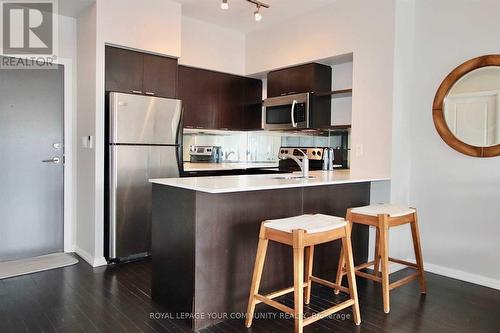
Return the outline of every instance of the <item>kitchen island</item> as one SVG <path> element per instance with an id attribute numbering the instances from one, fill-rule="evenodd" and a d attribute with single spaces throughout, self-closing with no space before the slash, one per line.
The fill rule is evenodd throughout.
<path id="1" fill-rule="evenodd" d="M 387 178 L 358 175 L 348 171 L 311 171 L 311 179 L 296 178 L 301 174 L 262 175 L 186 178 L 153 179 L 152 261 L 153 265 L 152 296 L 154 300 L 164 306 L 174 318 L 188 318 L 194 331 L 209 326 L 228 318 L 241 317 L 246 309 L 260 227 L 260 223 L 265 220 L 311 213 L 320 213 L 345 217 L 346 208 L 370 204 L 370 182 L 387 180 Z M 270 242 L 261 285 L 262 292 L 285 288 L 293 284 L 292 259 L 291 248 Z M 314 275 L 328 279 L 334 279 L 340 248 L 337 242 L 316 246 Z M 368 231 L 366 227 L 356 226 L 352 236 L 355 261 L 366 261 L 368 253 Z"/>

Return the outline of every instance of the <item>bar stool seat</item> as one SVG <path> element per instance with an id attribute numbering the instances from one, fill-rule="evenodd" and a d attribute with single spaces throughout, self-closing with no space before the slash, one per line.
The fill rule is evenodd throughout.
<path id="1" fill-rule="evenodd" d="M 319 214 L 313 214 L 266 221 L 262 222 L 260 231 L 256 257 L 249 297 L 247 314 L 245 324 L 249 328 L 252 324 L 256 304 L 264 303 L 292 316 L 295 321 L 295 333 L 302 333 L 305 326 L 346 308 L 352 307 L 354 321 L 358 326 L 361 321 L 360 316 L 351 245 L 349 224 L 343 218 Z M 265 295 L 259 294 L 259 288 L 262 275 L 267 247 L 269 240 L 288 245 L 293 247 L 294 286 L 269 293 Z M 348 288 L 312 275 L 313 268 L 314 246 L 336 240 L 342 240 L 342 252 L 344 257 L 345 269 L 349 284 Z M 312 281 L 330 288 L 350 294 L 350 298 L 310 317 L 304 318 L 304 304 L 310 303 Z M 273 299 L 291 292 L 294 292 L 294 304 L 293 309 Z"/>
<path id="2" fill-rule="evenodd" d="M 414 209 L 401 206 L 394 204 L 374 204 L 376 205 L 371 205 L 360 207 L 350 209 L 352 213 L 370 216 L 387 215 L 390 217 L 399 217 L 415 213 L 417 211 Z"/>
<path id="3" fill-rule="evenodd" d="M 344 218 L 319 214 L 312 215 L 305 215 L 288 218 L 278 219 L 266 221 L 263 224 L 268 228 L 285 232 L 291 233 L 296 229 L 300 229 L 310 234 L 312 233 L 323 232 L 345 227 L 347 223 Z"/>

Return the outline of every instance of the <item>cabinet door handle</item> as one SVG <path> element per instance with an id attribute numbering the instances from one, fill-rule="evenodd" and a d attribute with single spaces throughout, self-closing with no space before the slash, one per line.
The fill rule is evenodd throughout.
<path id="1" fill-rule="evenodd" d="M 145 92 L 146 95 L 154 96 L 156 94 L 153 92 Z"/>
<path id="2" fill-rule="evenodd" d="M 143 94 L 143 92 L 138 90 L 133 90 L 132 92 L 136 94 Z"/>

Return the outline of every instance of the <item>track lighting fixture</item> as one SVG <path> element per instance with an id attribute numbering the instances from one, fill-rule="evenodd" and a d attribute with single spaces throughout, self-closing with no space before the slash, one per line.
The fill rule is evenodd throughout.
<path id="1" fill-rule="evenodd" d="M 261 12 L 261 7 L 266 8 L 270 8 L 270 6 L 269 5 L 258 0 L 245 0 L 248 2 L 256 6 L 256 10 L 254 12 L 254 18 L 257 22 L 262 20 L 263 16 Z M 228 0 L 221 0 L 221 9 L 224 10 L 228 10 L 229 8 Z"/>

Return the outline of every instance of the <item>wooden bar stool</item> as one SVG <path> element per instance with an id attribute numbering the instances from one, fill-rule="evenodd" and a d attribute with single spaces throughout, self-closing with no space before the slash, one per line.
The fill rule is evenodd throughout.
<path id="1" fill-rule="evenodd" d="M 382 283 L 384 313 L 390 313 L 390 300 L 389 293 L 391 290 L 404 285 L 418 278 L 420 283 L 420 289 L 422 294 L 426 294 L 426 287 L 417 215 L 416 209 L 402 207 L 390 204 L 380 204 L 348 209 L 346 219 L 348 224 L 357 223 L 376 227 L 375 259 L 372 261 L 362 264 L 355 267 L 355 274 L 361 277 Z M 389 228 L 402 225 L 410 223 L 416 260 L 416 264 L 398 259 L 389 257 L 388 246 Z M 395 262 L 416 269 L 416 272 L 395 282 L 389 283 L 389 262 Z M 346 273 L 342 256 L 339 264 L 336 283 L 341 286 L 342 278 Z M 374 265 L 374 273 L 371 274 L 360 271 Z M 381 276 L 379 273 L 379 264 L 381 267 Z M 336 293 L 340 292 L 336 289 Z"/>
<path id="2" fill-rule="evenodd" d="M 354 321 L 357 325 L 361 323 L 353 262 L 350 234 L 350 230 L 346 221 L 342 218 L 317 214 L 315 215 L 305 215 L 281 219 L 264 221 L 261 225 L 259 240 L 249 298 L 247 314 L 245 325 L 249 328 L 252 324 L 256 303 L 264 303 L 293 316 L 295 323 L 295 333 L 303 333 L 303 327 L 325 317 L 351 306 L 354 314 Z M 267 247 L 269 240 L 288 245 L 293 247 L 294 286 L 265 295 L 259 294 L 259 289 Z M 312 276 L 314 249 L 314 245 L 342 239 L 342 251 L 345 255 L 346 267 L 346 272 L 349 284 L 349 289 L 331 282 Z M 312 281 L 331 288 L 345 292 L 350 294 L 350 299 L 325 310 L 308 318 L 304 318 L 303 303 L 309 304 L 310 300 Z M 294 310 L 272 299 L 294 291 Z M 308 251 L 305 257 L 305 275 L 304 272 L 304 250 Z"/>

